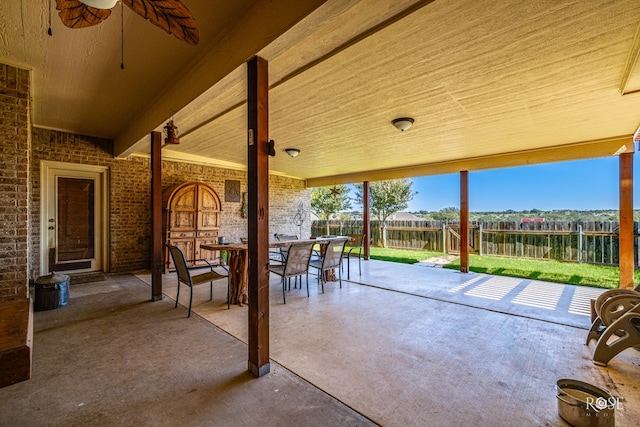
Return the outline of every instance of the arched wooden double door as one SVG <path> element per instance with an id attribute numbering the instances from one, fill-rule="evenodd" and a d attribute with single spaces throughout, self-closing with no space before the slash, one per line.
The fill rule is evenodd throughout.
<path id="1" fill-rule="evenodd" d="M 214 190 L 206 184 L 198 182 L 189 182 L 166 189 L 163 194 L 164 218 L 164 242 L 180 247 L 188 260 L 216 257 L 218 255 L 207 251 L 200 252 L 200 244 L 217 243 L 220 228 L 221 210 L 220 199 Z M 173 261 L 170 256 L 168 250 L 165 250 L 165 271 L 173 268 Z"/>

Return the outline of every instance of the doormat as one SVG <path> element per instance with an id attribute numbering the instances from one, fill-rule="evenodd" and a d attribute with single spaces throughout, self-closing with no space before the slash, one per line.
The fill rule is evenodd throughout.
<path id="1" fill-rule="evenodd" d="M 69 274 L 70 280 L 70 284 L 73 285 L 77 284 L 95 282 L 104 281 L 105 279 L 104 273 L 100 272 L 92 272 L 88 273 L 83 273 Z"/>

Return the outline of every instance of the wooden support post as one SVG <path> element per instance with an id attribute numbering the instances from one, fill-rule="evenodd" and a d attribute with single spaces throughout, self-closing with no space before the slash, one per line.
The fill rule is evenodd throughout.
<path id="1" fill-rule="evenodd" d="M 370 234 L 370 213 L 369 196 L 370 188 L 369 181 L 364 181 L 363 184 L 363 234 L 364 256 L 364 260 L 370 260 L 370 243 L 371 239 Z"/>
<path id="2" fill-rule="evenodd" d="M 619 155 L 619 164 L 620 178 L 619 189 L 620 193 L 619 198 L 619 221 L 620 225 L 619 236 L 619 276 L 620 288 L 625 289 L 629 289 L 634 287 L 634 230 L 633 207 L 633 153 L 624 153 Z"/>
<path id="3" fill-rule="evenodd" d="M 468 222 L 469 218 L 468 201 L 468 171 L 460 171 L 460 271 L 463 273 L 468 273 L 469 269 L 469 239 Z"/>
<path id="4" fill-rule="evenodd" d="M 248 354 L 248 371 L 257 378 L 270 372 L 269 349 L 269 273 L 268 269 L 269 231 L 269 204 L 268 143 L 269 139 L 268 112 L 268 62 L 257 56 L 248 61 L 248 183 L 248 236 L 249 242 L 248 255 L 249 259 L 248 274 Z"/>
<path id="5" fill-rule="evenodd" d="M 162 190 L 162 165 L 161 150 L 162 136 L 160 132 L 154 131 L 151 134 L 151 193 L 152 215 L 151 221 L 152 225 L 151 236 L 151 262 L 152 300 L 157 301 L 162 300 L 163 296 L 162 283 Z"/>

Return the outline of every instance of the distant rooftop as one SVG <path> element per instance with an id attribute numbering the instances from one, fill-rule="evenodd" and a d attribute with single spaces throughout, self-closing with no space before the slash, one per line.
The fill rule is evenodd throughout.
<path id="1" fill-rule="evenodd" d="M 408 212 L 396 212 L 389 217 L 389 220 L 403 220 L 407 221 L 414 220 L 419 220 L 424 219 L 412 213 Z"/>

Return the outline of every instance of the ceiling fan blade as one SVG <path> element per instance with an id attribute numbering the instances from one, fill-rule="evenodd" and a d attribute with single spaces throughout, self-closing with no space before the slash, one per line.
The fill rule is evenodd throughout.
<path id="1" fill-rule="evenodd" d="M 99 24 L 110 16 L 112 10 L 106 9 L 98 9 L 87 5 L 77 0 L 56 0 L 56 7 L 59 12 L 59 15 L 64 25 L 70 28 L 84 28 Z"/>
<path id="2" fill-rule="evenodd" d="M 178 0 L 121 0 L 125 4 L 135 12 L 155 25 L 172 34 L 177 38 L 191 45 L 196 45 L 199 41 L 199 33 L 196 22 L 187 7 Z"/>

